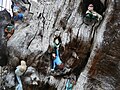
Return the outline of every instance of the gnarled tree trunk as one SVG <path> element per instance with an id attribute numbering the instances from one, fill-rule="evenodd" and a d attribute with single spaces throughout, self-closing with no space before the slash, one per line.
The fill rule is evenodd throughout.
<path id="1" fill-rule="evenodd" d="M 24 23 L 18 26 L 18 30 L 16 30 L 13 36 L 9 40 L 7 45 L 9 49 L 9 63 L 11 67 L 11 71 L 14 71 L 14 68 L 18 65 L 20 60 L 25 60 L 28 66 L 31 66 L 35 68 L 37 73 L 37 77 L 39 78 L 39 82 L 37 86 L 29 85 L 25 82 L 24 78 L 29 76 L 21 77 L 24 82 L 24 87 L 29 87 L 24 90 L 27 90 L 31 87 L 32 90 L 45 90 L 43 89 L 50 90 L 65 90 L 65 85 L 68 77 L 72 75 L 77 77 L 77 81 L 73 88 L 75 90 L 96 90 L 100 89 L 105 90 L 110 90 L 119 89 L 119 53 L 120 53 L 118 44 L 119 40 L 119 14 L 117 14 L 119 11 L 119 1 L 117 0 L 79 0 L 40 0 L 36 3 L 30 0 L 31 6 L 30 11 L 34 13 L 31 21 L 29 26 L 23 28 Z M 53 43 L 53 35 L 60 35 L 62 42 L 60 49 L 60 57 L 63 62 L 67 67 L 71 68 L 69 72 L 63 75 L 58 77 L 50 75 L 51 62 L 50 55 L 50 47 Z M 91 25 L 87 25 L 83 22 L 83 18 L 87 7 L 91 2 L 95 6 L 95 10 L 103 16 L 103 20 L 99 23 L 95 23 Z"/>

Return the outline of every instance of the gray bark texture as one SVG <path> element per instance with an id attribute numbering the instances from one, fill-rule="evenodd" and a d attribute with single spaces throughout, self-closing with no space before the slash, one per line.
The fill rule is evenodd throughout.
<path id="1" fill-rule="evenodd" d="M 68 77 L 74 77 L 77 83 L 73 86 L 73 90 L 120 90 L 120 84 L 119 86 L 120 80 L 120 47 L 119 43 L 120 39 L 120 30 L 119 32 L 120 24 L 120 17 L 119 13 L 120 7 L 120 1 L 118 0 L 61 0 L 38 0 L 38 2 L 29 1 L 31 5 L 30 10 L 33 14 L 32 16 L 26 16 L 28 20 L 18 25 L 13 35 L 7 43 L 8 53 L 9 53 L 8 58 L 8 64 L 5 69 L 9 72 L 4 77 L 6 81 L 9 81 L 7 77 L 9 76 L 11 79 L 11 81 L 14 81 L 14 72 L 15 68 L 21 60 L 25 60 L 27 64 L 28 68 L 25 74 L 21 77 L 23 82 L 24 90 L 65 90 L 65 87 Z M 54 35 L 60 36 L 62 41 L 61 45 L 59 49 L 60 57 L 66 68 L 66 72 L 61 75 L 60 72 L 55 72 L 52 75 L 50 71 L 51 67 L 51 55 L 53 43 Z M 94 23 L 87 25 L 83 22 L 85 11 L 87 10 L 87 6 L 92 2 L 95 7 L 95 11 L 96 11 L 103 16 L 103 20 L 100 22 Z M 11 83 L 9 82 L 5 82 L 5 87 L 11 89 L 9 88 L 15 87 L 15 82 Z M 27 22 L 30 25 L 26 25 Z"/>

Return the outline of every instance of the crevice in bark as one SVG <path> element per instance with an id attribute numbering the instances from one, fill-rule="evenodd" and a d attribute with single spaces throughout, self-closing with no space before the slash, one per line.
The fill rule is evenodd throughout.
<path id="1" fill-rule="evenodd" d="M 53 28 L 54 28 L 57 21 L 59 15 L 61 11 L 60 8 L 56 13 L 56 17 L 54 21 Z"/>
<path id="2" fill-rule="evenodd" d="M 78 40 L 79 33 L 80 29 L 84 22 L 82 22 L 79 27 L 76 38 Z M 76 44 L 77 46 L 77 43 Z"/>
<path id="3" fill-rule="evenodd" d="M 82 11 L 82 3 L 81 1 L 77 10 L 77 11 L 80 15 Z"/>
<path id="4" fill-rule="evenodd" d="M 81 57 L 81 60 L 80 60 L 78 65 L 73 68 L 75 69 L 72 69 L 72 72 L 74 72 L 76 76 L 80 76 L 79 75 L 81 72 L 85 67 L 87 63 L 90 56 L 93 45 L 93 41 L 95 37 L 94 38 L 95 34 L 95 31 L 96 33 L 97 27 L 100 25 L 96 26 L 96 23 L 94 23 L 91 29 L 90 38 L 91 36 L 90 41 L 90 42 L 88 46 L 88 50 L 86 51 L 86 55 L 83 60 Z M 94 5 L 95 9 L 94 10 L 101 14 L 105 11 L 105 8 L 102 3 L 98 0 L 94 2 L 94 0 L 89 1 L 85 0 L 82 1 L 84 2 L 80 3 L 80 5 L 82 9 L 82 14 L 84 15 L 87 10 L 88 5 L 91 3 Z M 75 42 L 76 40 L 76 46 L 80 46 L 79 47 L 82 45 L 80 41 L 79 39 L 78 41 L 79 30 L 78 28 L 77 36 Z M 95 6 L 97 5 L 100 7 Z M 80 50 L 75 51 L 77 52 Z M 80 8 L 77 9 L 80 10 Z M 80 25 L 81 26 L 83 23 Z M 79 69 L 79 73 L 78 71 Z"/>
<path id="5" fill-rule="evenodd" d="M 105 8 L 106 9 L 108 5 L 108 0 L 105 0 L 104 4 Z"/>
<path id="6" fill-rule="evenodd" d="M 70 42 L 71 44 L 72 36 L 72 28 L 70 26 L 67 31 L 68 33 L 69 35 L 70 33 Z"/>
<path id="7" fill-rule="evenodd" d="M 25 4 L 29 4 L 29 6 L 28 10 L 30 11 L 31 6 L 31 2 L 30 4 L 29 0 L 22 0 Z"/>
<path id="8" fill-rule="evenodd" d="M 45 24 L 46 20 L 44 16 L 44 9 L 42 13 L 39 13 L 39 15 L 37 17 L 38 20 L 42 19 L 42 24 L 43 22 L 42 26 L 43 24 L 43 29 L 41 31 L 40 29 L 38 35 L 41 36 L 41 42 L 42 42 L 44 30 L 45 28 Z M 40 20 L 38 23 L 38 30 L 40 25 Z"/>
<path id="9" fill-rule="evenodd" d="M 39 13 L 38 17 L 37 15 L 37 19 L 41 19 L 41 17 L 42 13 Z"/>
<path id="10" fill-rule="evenodd" d="M 45 20 L 46 22 L 44 15 L 44 9 L 42 15 L 43 21 L 42 19 L 43 27 L 43 32 L 44 34 L 45 24 Z"/>
<path id="11" fill-rule="evenodd" d="M 77 64 L 75 66 L 75 64 L 74 62 L 75 67 L 74 65 L 74 69 L 73 67 L 70 73 L 74 73 L 77 77 L 78 79 L 78 77 L 83 69 L 84 69 L 87 63 L 91 53 L 91 51 L 93 47 L 93 41 L 95 37 L 94 38 L 95 34 L 95 33 L 99 25 L 98 23 L 94 23 L 91 28 L 91 32 L 90 37 L 91 35 L 90 41 L 86 48 L 87 49 L 85 52 L 83 51 L 85 53 L 86 52 L 85 57 L 84 55 L 84 59 L 82 56 L 79 56 L 79 60 L 76 60 Z M 84 46 L 85 48 L 86 44 L 82 44 L 84 43 L 79 39 L 78 40 L 79 35 L 79 31 L 84 22 L 82 22 L 79 27 L 80 27 L 78 30 L 77 34 L 76 39 L 73 39 L 75 40 L 71 42 L 70 41 L 69 46 L 74 47 L 76 47 L 70 50 L 73 50 L 77 53 L 81 54 L 79 50 L 77 50 L 77 48 L 82 47 Z M 75 46 L 71 46 L 71 45 L 74 41 L 75 43 L 76 41 Z M 85 50 L 81 48 L 80 50 L 81 50 Z M 68 57 L 67 59 L 69 59 Z M 69 54 L 68 55 L 69 57 Z"/>
<path id="12" fill-rule="evenodd" d="M 59 25 L 60 23 L 60 25 L 63 29 L 64 31 L 66 28 L 66 26 L 69 19 L 71 15 L 73 10 L 74 2 L 70 2 L 72 1 L 70 0 L 67 8 L 67 12 L 63 18 L 61 19 Z"/>
<path id="13" fill-rule="evenodd" d="M 37 30 L 34 35 L 32 39 L 31 37 L 31 40 L 28 42 L 26 50 L 27 49 L 28 49 L 32 42 L 35 38 L 36 37 L 39 30 Z"/>

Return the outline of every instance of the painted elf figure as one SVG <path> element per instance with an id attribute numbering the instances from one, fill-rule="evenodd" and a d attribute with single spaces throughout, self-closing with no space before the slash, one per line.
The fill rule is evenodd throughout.
<path id="1" fill-rule="evenodd" d="M 16 90 L 23 90 L 22 83 L 20 77 L 21 76 L 23 75 L 23 72 L 24 74 L 27 68 L 26 63 L 25 61 L 21 61 L 21 65 L 17 66 L 15 72 L 18 83 L 18 84 L 15 89 Z"/>

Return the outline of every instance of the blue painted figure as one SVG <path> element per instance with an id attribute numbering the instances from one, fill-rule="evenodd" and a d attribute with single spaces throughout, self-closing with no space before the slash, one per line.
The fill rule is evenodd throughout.
<path id="1" fill-rule="evenodd" d="M 20 9 L 21 8 L 17 5 L 19 4 L 14 4 L 13 7 L 13 12 L 18 12 Z"/>
<path id="2" fill-rule="evenodd" d="M 56 67 L 62 65 L 62 61 L 60 60 L 58 48 L 56 50 L 56 55 L 54 52 L 52 55 L 53 59 L 54 58 L 53 62 L 53 66 L 52 70 L 55 70 Z"/>
<path id="3" fill-rule="evenodd" d="M 22 20 L 23 20 L 24 14 L 22 13 L 16 13 L 15 17 L 14 15 L 14 19 L 15 21 Z"/>
<path id="4" fill-rule="evenodd" d="M 72 90 L 73 85 L 72 84 L 68 78 L 66 85 L 66 89 L 64 90 Z"/>
<path id="5" fill-rule="evenodd" d="M 21 61 L 21 65 L 17 66 L 16 70 L 15 71 L 16 76 L 18 83 L 18 84 L 15 89 L 16 90 L 23 90 L 22 85 L 22 81 L 21 83 L 20 75 L 21 77 L 26 70 L 27 66 L 26 67 L 26 62 L 25 61 Z"/>
<path id="6" fill-rule="evenodd" d="M 14 2 L 13 9 L 13 13 L 14 17 L 13 17 L 15 21 L 22 20 L 23 20 L 24 15 L 24 11 L 22 10 L 22 6 L 21 6 L 17 3 L 15 4 Z"/>

